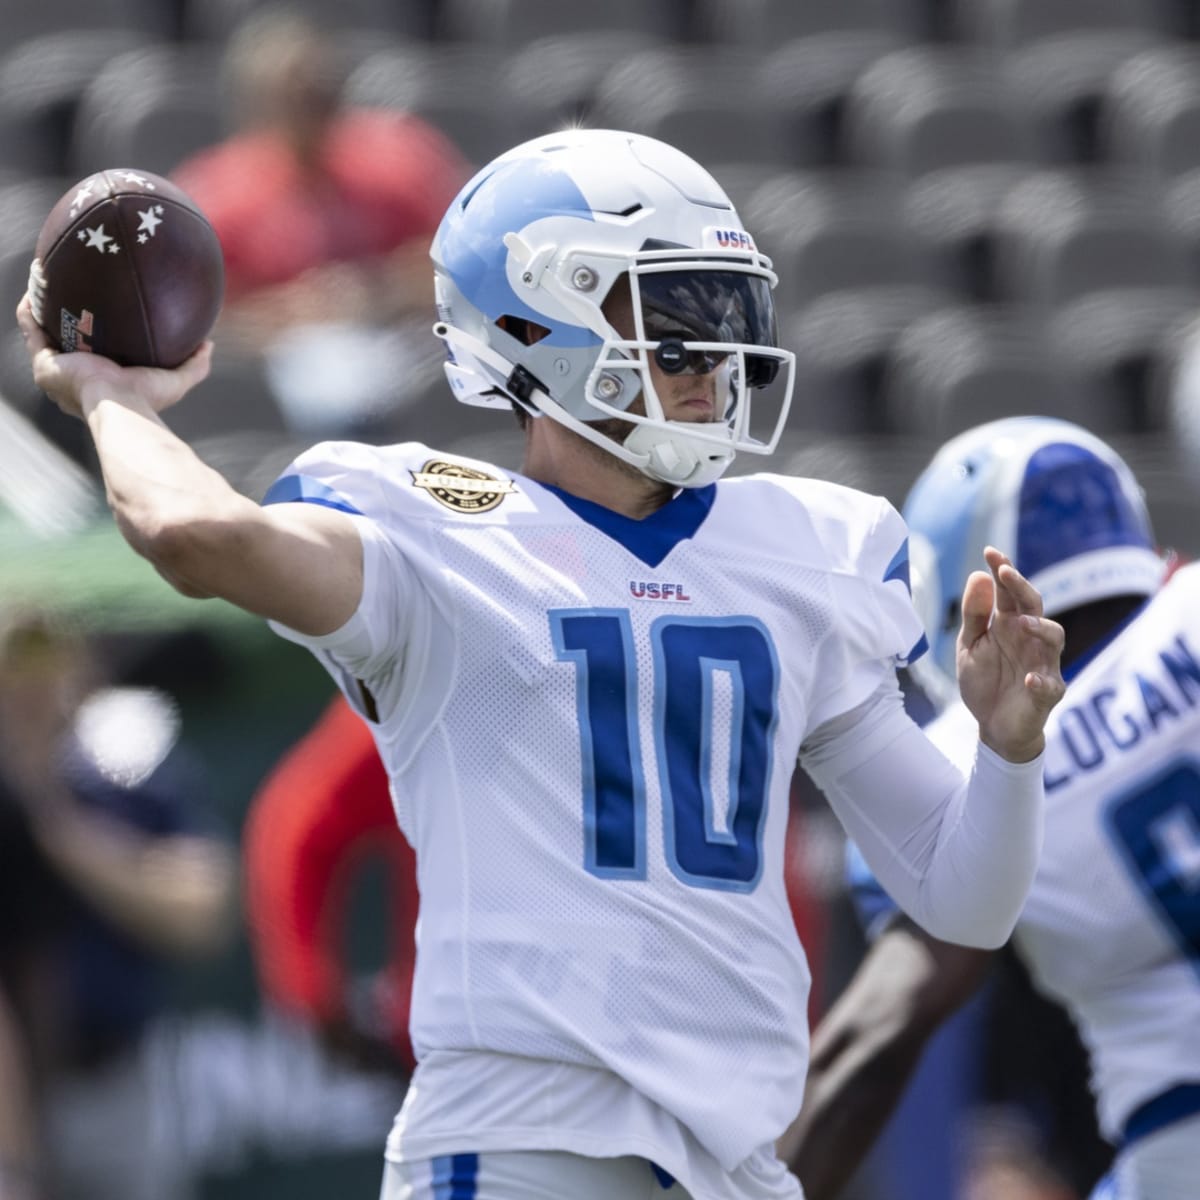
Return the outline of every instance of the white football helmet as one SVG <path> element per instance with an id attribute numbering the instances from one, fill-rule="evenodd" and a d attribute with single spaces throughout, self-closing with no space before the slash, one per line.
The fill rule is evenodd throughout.
<path id="1" fill-rule="evenodd" d="M 955 652 L 962 589 L 971 570 L 986 569 L 982 550 L 990 544 L 1009 555 L 1017 569 L 1041 591 L 1046 615 L 1053 616 L 1080 605 L 1118 595 L 1150 595 L 1160 586 L 1166 569 L 1165 559 L 1157 552 L 1143 493 L 1129 467 L 1108 444 L 1073 423 L 1043 417 L 1014 417 L 982 424 L 952 439 L 940 449 L 912 487 L 902 509 L 909 528 L 914 603 L 927 628 L 932 664 L 952 681 L 956 678 Z"/>
<path id="2" fill-rule="evenodd" d="M 771 290 L 777 279 L 716 181 L 692 159 L 662 142 L 632 133 L 578 129 L 540 137 L 502 155 L 476 174 L 451 204 L 431 247 L 440 320 L 434 330 L 447 344 L 446 372 L 456 398 L 468 404 L 522 407 L 535 418 L 550 417 L 658 480 L 681 486 L 704 486 L 719 477 L 739 450 L 766 455 L 774 450 L 787 417 L 794 377 L 794 354 L 779 348 Z M 668 421 L 650 379 L 650 356 L 668 374 L 717 371 L 725 407 L 711 424 Z M 608 321 L 600 306 L 622 277 L 630 288 L 636 337 L 624 338 Z M 752 423 L 752 393 L 759 391 L 773 426 L 763 437 Z M 617 418 L 632 424 L 630 432 L 619 442 L 589 423 Z"/>

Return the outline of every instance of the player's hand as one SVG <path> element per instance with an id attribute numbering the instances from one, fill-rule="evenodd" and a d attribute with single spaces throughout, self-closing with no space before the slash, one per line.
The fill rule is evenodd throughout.
<path id="1" fill-rule="evenodd" d="M 984 555 L 991 572 L 974 571 L 965 584 L 962 603 L 962 621 L 957 644 L 957 672 L 961 696 L 979 724 L 981 741 L 1010 762 L 1028 762 L 1043 750 L 1045 720 L 1066 691 L 1060 667 L 1064 636 L 1061 625 L 1043 616 L 1041 595 L 1013 566 L 1008 556 L 989 546 Z"/>
<path id="2" fill-rule="evenodd" d="M 179 367 L 170 370 L 150 367 L 122 367 L 108 358 L 85 352 L 62 353 L 55 350 L 34 318 L 28 294 L 18 305 L 16 315 L 30 359 L 35 383 L 63 412 L 84 419 L 90 408 L 101 399 L 114 399 L 131 407 L 146 407 L 157 413 L 175 404 L 193 387 L 207 376 L 211 363 L 212 343 L 207 341 Z"/>

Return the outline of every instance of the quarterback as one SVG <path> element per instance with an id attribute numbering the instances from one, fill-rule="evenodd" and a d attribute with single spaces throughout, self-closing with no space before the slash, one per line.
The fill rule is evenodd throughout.
<path id="1" fill-rule="evenodd" d="M 924 630 L 909 598 L 906 526 L 887 501 L 833 485 L 766 474 L 721 479 L 736 454 L 769 454 L 790 407 L 794 355 L 777 345 L 772 269 L 713 177 L 673 147 L 631 133 L 575 129 L 517 146 L 482 169 L 451 204 L 431 248 L 449 388 L 458 402 L 512 408 L 526 431 L 523 469 L 515 472 L 420 445 L 323 444 L 300 456 L 256 505 L 203 465 L 156 417 L 207 371 L 210 348 L 173 372 L 123 370 L 93 356 L 53 354 L 23 307 L 19 314 L 39 385 L 92 430 L 114 514 L 130 544 L 185 594 L 223 596 L 315 653 L 371 728 L 389 775 L 399 823 L 416 850 L 421 904 L 411 1023 L 418 1068 L 387 1145 L 383 1197 L 777 1200 L 802 1194 L 772 1146 L 800 1106 L 808 1047 L 802 1021 L 810 978 L 786 900 L 782 862 L 790 777 L 800 761 L 890 890 L 919 923 L 946 940 L 993 948 L 1009 937 L 1034 873 L 1041 839 L 1043 724 L 1062 694 L 1060 626 L 1043 617 L 1040 596 L 999 549 L 989 548 L 964 589 L 958 677 L 979 731 L 966 769 L 954 765 L 904 714 L 894 670 L 924 651 Z"/>

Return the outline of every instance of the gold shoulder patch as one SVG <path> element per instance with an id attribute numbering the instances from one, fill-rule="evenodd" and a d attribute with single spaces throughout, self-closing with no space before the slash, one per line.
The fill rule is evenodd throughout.
<path id="1" fill-rule="evenodd" d="M 515 491 L 515 486 L 511 480 L 500 479 L 461 464 L 439 460 L 429 460 L 420 471 L 413 471 L 413 485 L 426 490 L 444 506 L 460 512 L 484 512 L 496 508 L 506 495 Z"/>

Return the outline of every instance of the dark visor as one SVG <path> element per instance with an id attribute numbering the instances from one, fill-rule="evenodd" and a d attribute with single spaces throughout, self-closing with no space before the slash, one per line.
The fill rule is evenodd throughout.
<path id="1" fill-rule="evenodd" d="M 685 341 L 725 343 L 777 348 L 775 313 L 768 282 L 761 277 L 743 272 L 694 269 L 638 273 L 645 336 L 652 341 L 670 337 Z M 777 359 L 746 353 L 747 384 L 751 387 L 764 387 L 774 379 L 779 364 Z"/>

